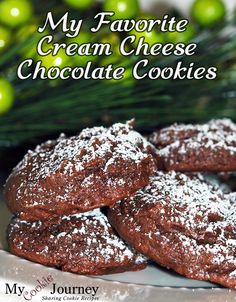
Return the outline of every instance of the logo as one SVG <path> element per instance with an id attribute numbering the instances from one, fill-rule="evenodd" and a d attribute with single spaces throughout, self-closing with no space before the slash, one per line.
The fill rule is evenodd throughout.
<path id="1" fill-rule="evenodd" d="M 52 275 L 47 275 L 49 276 L 43 277 L 42 279 L 38 279 L 37 278 L 35 287 L 29 290 L 27 290 L 25 286 L 20 286 L 16 283 L 15 283 L 12 285 L 8 284 L 10 283 L 5 283 L 6 288 L 5 293 L 6 295 L 10 294 L 14 294 L 18 296 L 23 296 L 25 300 L 30 301 L 40 292 L 45 288 L 50 285 L 53 281 L 53 279 Z"/>
<path id="2" fill-rule="evenodd" d="M 16 295 L 24 298 L 27 302 L 32 300 L 38 301 L 38 296 L 41 291 L 40 299 L 41 297 L 41 301 L 53 301 L 51 300 L 58 301 L 99 301 L 98 292 L 100 287 L 96 286 L 58 286 L 55 281 L 52 275 L 49 275 L 36 280 L 36 285 L 29 289 L 25 286 L 21 286 L 16 283 L 10 284 L 5 282 L 5 294 L 7 295 L 11 294 Z M 48 290 L 46 295 L 42 295 L 42 290 L 50 286 L 52 287 Z"/>

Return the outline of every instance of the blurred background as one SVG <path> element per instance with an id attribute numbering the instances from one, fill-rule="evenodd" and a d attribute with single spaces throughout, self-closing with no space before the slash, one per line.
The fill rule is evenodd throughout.
<path id="1" fill-rule="evenodd" d="M 83 128 L 98 125 L 109 125 L 118 121 L 122 122 L 134 117 L 136 121 L 136 128 L 145 134 L 157 128 L 176 122 L 203 122 L 213 118 L 228 117 L 236 121 L 236 0 L 171 0 L 167 1 L 151 0 L 106 0 L 102 1 L 88 0 L 0 0 L 0 171 L 5 175 L 19 161 L 26 151 L 44 140 L 57 137 L 59 133 L 76 134 Z M 91 26 L 95 14 L 100 11 L 115 11 L 115 18 L 142 18 L 147 19 L 161 16 L 166 13 L 177 18 L 186 17 L 191 21 L 185 33 L 161 33 L 154 29 L 150 34 L 144 32 L 145 40 L 151 45 L 155 43 L 174 43 L 195 41 L 199 45 L 196 55 L 190 58 L 181 58 L 186 66 L 191 62 L 204 67 L 216 66 L 219 70 L 217 79 L 213 81 L 159 80 L 149 80 L 135 81 L 131 75 L 131 64 L 141 58 L 124 58 L 119 55 L 117 48 L 125 34 L 110 33 L 106 28 L 97 35 L 92 35 L 86 28 Z M 108 58 L 79 56 L 67 57 L 62 50 L 55 56 L 39 57 L 36 52 L 37 43 L 42 36 L 35 31 L 43 24 L 47 11 L 52 11 L 58 19 L 68 10 L 70 14 L 70 18 L 85 19 L 85 26 L 78 38 L 65 40 L 59 31 L 54 34 L 54 40 L 69 43 L 107 42 L 111 43 L 114 55 Z M 105 66 L 111 63 L 127 67 L 124 80 L 117 82 L 112 81 L 74 80 L 63 81 L 19 80 L 16 75 L 17 65 L 26 58 L 32 58 L 36 61 L 41 60 L 43 65 L 48 69 L 53 66 L 85 66 L 88 61 L 92 60 L 95 66 Z M 151 59 L 151 66 L 175 66 L 179 58 L 159 56 Z"/>

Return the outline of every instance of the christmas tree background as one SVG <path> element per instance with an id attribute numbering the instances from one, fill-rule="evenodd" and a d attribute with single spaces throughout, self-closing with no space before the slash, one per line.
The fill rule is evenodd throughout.
<path id="1" fill-rule="evenodd" d="M 217 79 L 212 81 L 206 80 L 150 80 L 134 81 L 129 72 L 129 66 L 139 58 L 134 57 L 125 62 L 128 71 L 124 80 L 117 83 L 110 81 L 80 80 L 53 81 L 31 80 L 18 80 L 16 73 L 17 67 L 22 60 L 29 57 L 37 59 L 36 47 L 41 35 L 36 32 L 38 26 L 42 24 L 47 12 L 51 11 L 59 18 L 68 10 L 71 18 L 83 18 L 89 24 L 97 12 L 104 10 L 117 9 L 109 6 L 111 2 L 107 1 L 97 3 L 91 0 L 77 1 L 73 0 L 57 1 L 21 1 L 21 7 L 18 7 L 19 19 L 7 15 L 20 3 L 14 0 L 0 0 L 0 147 L 1 166 L 10 167 L 17 162 L 27 149 L 46 139 L 57 137 L 60 132 L 75 134 L 85 127 L 103 124 L 108 125 L 118 121 L 122 122 L 134 117 L 136 121 L 136 128 L 143 133 L 148 133 L 156 128 L 176 122 L 203 122 L 213 118 L 228 117 L 236 121 L 236 40 L 235 15 L 228 12 L 226 6 L 221 0 L 205 1 L 195 1 L 188 16 L 191 21 L 188 31 L 183 35 L 179 34 L 167 35 L 155 32 L 149 42 L 154 43 L 159 41 L 176 43 L 193 41 L 198 43 L 198 51 L 194 58 L 180 58 L 187 66 L 192 60 L 201 66 L 216 66 L 219 70 Z M 148 19 L 150 15 L 142 11 L 136 0 L 126 1 L 127 9 L 124 13 L 128 14 L 127 18 L 143 16 Z M 155 66 L 174 66 L 178 60 L 175 56 L 154 58 L 151 63 Z M 110 34 L 106 30 L 100 35 L 91 38 L 100 41 L 106 39 L 114 45 L 123 39 L 123 35 Z M 163 12 L 158 11 L 158 0 L 155 17 L 165 13 L 181 18 L 181 12 L 174 6 Z M 53 66 L 55 58 L 41 58 L 46 67 Z M 95 58 L 97 66 L 104 64 L 105 58 Z M 207 15 L 208 5 L 213 5 L 213 15 Z M 58 31 L 55 35 L 56 40 L 63 41 L 62 34 Z M 113 63 L 124 60 L 117 56 L 113 56 Z M 78 64 L 78 58 L 73 58 L 71 64 Z M 85 36 L 85 40 L 90 40 L 91 36 Z"/>

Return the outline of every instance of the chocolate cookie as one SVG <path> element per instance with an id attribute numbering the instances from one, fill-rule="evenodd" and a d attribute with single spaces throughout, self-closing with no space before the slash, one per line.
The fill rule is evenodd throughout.
<path id="1" fill-rule="evenodd" d="M 112 205 L 119 200 L 134 193 L 140 188 L 148 184 L 150 175 L 154 174 L 155 166 L 155 161 L 153 157 L 153 147 L 138 133 L 133 131 L 132 121 L 125 124 L 114 124 L 111 128 L 98 127 L 83 130 L 78 136 L 68 138 L 63 135 L 54 141 L 49 141 L 39 146 L 33 151 L 29 151 L 24 158 L 13 171 L 6 183 L 5 192 L 7 203 L 11 211 L 22 219 L 29 220 L 37 220 L 46 219 L 58 215 L 66 215 L 88 211 L 99 207 Z"/>
<path id="2" fill-rule="evenodd" d="M 13 218 L 8 228 L 8 240 L 10 252 L 14 254 L 32 261 L 40 263 L 44 265 L 56 267 L 66 271 L 80 274 L 93 275 L 98 275 L 115 273 L 133 270 L 137 270 L 145 268 L 147 264 L 147 259 L 126 245 L 116 234 L 107 220 L 106 216 L 97 210 L 83 214 L 76 214 L 69 216 L 58 217 L 52 221 L 38 221 L 32 222 L 20 220 L 19 218 Z"/>
<path id="3" fill-rule="evenodd" d="M 124 239 L 137 250 L 163 266 L 174 270 L 180 274 L 190 278 L 215 282 L 227 287 L 236 288 L 236 193 L 225 194 L 195 176 L 191 177 L 174 172 L 159 172 L 151 179 L 151 183 L 129 200 L 121 201 L 109 210 L 108 217 L 110 222 L 116 229 L 120 235 Z"/>
<path id="4" fill-rule="evenodd" d="M 221 120 L 213 120 L 206 124 L 200 125 L 180 125 L 176 124 L 153 133 L 150 137 L 150 141 L 158 148 L 160 149 L 158 153 L 158 160 L 161 164 L 161 168 L 166 170 L 185 171 L 212 171 L 217 172 L 228 171 L 232 171 L 236 170 L 236 125 L 231 121 L 227 119 L 223 119 Z"/>

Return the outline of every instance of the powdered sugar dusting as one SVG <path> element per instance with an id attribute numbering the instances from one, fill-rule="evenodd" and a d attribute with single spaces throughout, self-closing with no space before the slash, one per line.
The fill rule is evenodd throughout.
<path id="1" fill-rule="evenodd" d="M 175 172 L 164 172 L 158 171 L 155 176 L 151 178 L 151 183 L 143 189 L 139 191 L 129 202 L 127 216 L 125 216 L 124 211 L 117 213 L 127 221 L 136 221 L 135 217 L 145 215 L 156 221 L 156 229 L 150 230 L 144 235 L 149 239 L 153 236 L 160 236 L 160 231 L 164 227 L 167 231 L 165 240 L 165 234 L 162 234 L 162 240 L 168 241 L 168 235 L 171 232 L 177 236 L 179 243 L 189 251 L 194 259 L 201 259 L 202 254 L 206 255 L 210 265 L 222 266 L 226 265 L 228 269 L 236 270 L 236 259 L 235 255 L 236 247 L 236 193 L 225 194 L 219 189 L 207 183 L 199 176 L 188 176 L 184 174 Z M 137 222 L 135 228 L 142 232 L 141 228 Z M 204 273 L 208 269 L 202 268 Z"/>
<path id="2" fill-rule="evenodd" d="M 129 125 L 115 124 L 110 128 L 98 127 L 83 130 L 79 136 L 67 138 L 62 134 L 56 142 L 49 141 L 45 144 L 36 147 L 35 151 L 29 151 L 29 156 L 38 156 L 43 159 L 35 169 L 37 169 L 37 175 L 34 175 L 35 179 L 40 178 L 46 178 L 50 174 L 60 170 L 62 174 L 72 173 L 76 168 L 76 171 L 81 171 L 89 167 L 89 164 L 93 162 L 95 159 L 99 159 L 103 162 L 108 153 L 112 158 L 112 164 L 118 158 L 125 160 L 131 160 L 139 163 L 143 158 L 148 157 L 136 146 L 143 143 L 143 139 L 141 135 L 136 132 L 131 130 Z M 45 145 L 54 145 L 54 147 L 49 149 L 45 148 Z M 27 159 L 24 163 L 27 164 Z"/>
<path id="3" fill-rule="evenodd" d="M 169 127 L 163 129 L 158 132 L 156 132 L 151 136 L 150 141 L 154 143 L 155 145 L 160 147 L 159 155 L 162 157 L 167 157 L 172 156 L 173 152 L 177 152 L 183 160 L 188 150 L 194 150 L 196 155 L 204 150 L 208 149 L 214 151 L 214 154 L 218 150 L 224 150 L 228 152 L 231 156 L 236 154 L 236 126 L 231 120 L 227 119 L 222 119 L 220 120 L 212 120 L 206 124 L 200 125 L 188 125 L 180 124 L 182 125 L 175 124 Z"/>
<path id="4" fill-rule="evenodd" d="M 11 223 L 9 236 L 11 237 L 14 232 L 20 234 L 25 231 L 25 228 L 37 237 L 37 241 L 33 241 L 29 244 L 33 250 L 35 243 L 37 253 L 47 254 L 52 252 L 55 253 L 65 253 L 67 257 L 75 259 L 76 255 L 79 257 L 86 257 L 89 261 L 94 263 L 103 261 L 108 264 L 111 261 L 121 262 L 128 261 L 133 261 L 138 264 L 147 262 L 147 258 L 139 254 L 138 254 L 121 239 L 115 234 L 105 215 L 98 209 L 82 214 L 77 214 L 61 217 L 61 221 L 48 228 L 41 220 L 33 223 L 17 219 Z M 43 239 L 44 243 L 48 242 L 47 246 L 43 245 L 41 248 L 37 247 L 37 242 L 40 241 L 40 234 L 45 232 L 49 235 Z M 20 250 L 27 248 L 22 240 L 19 241 L 18 236 L 13 240 Z M 66 251 L 62 249 L 66 242 Z M 69 228 L 65 229 L 65 225 L 69 225 Z"/>
<path id="5" fill-rule="evenodd" d="M 19 209 L 14 210 L 17 212 L 31 211 L 31 208 L 40 207 L 38 213 L 42 212 L 45 208 L 51 212 L 61 207 L 64 202 L 70 204 L 72 209 L 83 211 L 93 209 L 92 200 L 96 199 L 97 205 L 106 204 L 105 200 L 105 194 L 109 193 L 110 202 L 111 204 L 123 197 L 125 189 L 128 195 L 135 190 L 135 186 L 141 187 L 142 184 L 138 185 L 139 179 L 143 182 L 146 177 L 146 184 L 150 175 L 154 173 L 155 167 L 154 159 L 149 149 L 151 145 L 138 133 L 133 130 L 132 121 L 130 121 L 125 124 L 117 123 L 109 128 L 97 127 L 85 129 L 77 136 L 68 138 L 63 134 L 55 141 L 50 140 L 39 146 L 33 151 L 29 151 L 21 162 L 16 167 L 7 182 L 12 184 L 6 186 L 7 199 L 14 198 L 14 203 Z M 102 184 L 104 187 L 104 196 L 97 194 L 98 189 Z M 44 211 L 43 215 L 47 215 Z"/>

